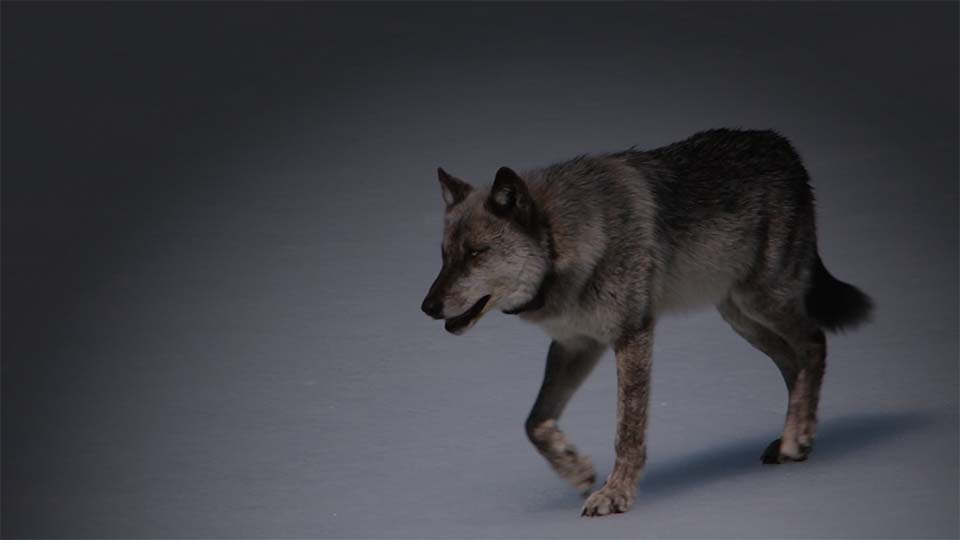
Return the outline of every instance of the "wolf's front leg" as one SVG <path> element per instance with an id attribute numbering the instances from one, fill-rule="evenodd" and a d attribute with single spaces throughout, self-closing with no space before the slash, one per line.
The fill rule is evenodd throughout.
<path id="1" fill-rule="evenodd" d="M 525 424 L 526 432 L 532 443 L 559 475 L 573 484 L 576 489 L 586 496 L 595 482 L 595 472 L 589 457 L 581 455 L 558 427 L 557 421 L 568 401 L 596 364 L 605 349 L 604 345 L 585 337 L 562 342 L 554 341 L 550 346 L 544 378 L 537 398 Z"/>
<path id="2" fill-rule="evenodd" d="M 582 510 L 583 516 L 602 516 L 607 514 L 624 512 L 632 505 L 646 458 L 645 431 L 647 423 L 651 365 L 653 322 L 649 321 L 640 329 L 625 335 L 615 343 L 618 379 L 618 417 L 615 447 L 616 457 L 614 468 L 603 487 L 588 498 Z"/>

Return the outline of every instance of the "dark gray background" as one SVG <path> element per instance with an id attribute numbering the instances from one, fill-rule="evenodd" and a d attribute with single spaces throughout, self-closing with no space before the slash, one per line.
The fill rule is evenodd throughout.
<path id="1" fill-rule="evenodd" d="M 408 5 L 119 3 L 58 5 L 2 3 L 3 211 L 2 531 L 4 536 L 135 537 L 956 537 L 958 533 L 958 219 L 958 4 L 613 4 Z M 551 472 L 525 440 L 521 424 L 539 384 L 547 339 L 538 329 L 494 313 L 461 339 L 419 313 L 419 303 L 439 265 L 442 202 L 433 169 L 438 165 L 477 183 L 488 183 L 498 166 L 537 166 L 585 152 L 659 146 L 716 126 L 776 128 L 791 138 L 805 158 L 818 194 L 821 251 L 830 270 L 871 293 L 879 306 L 873 326 L 831 339 L 819 445 L 810 462 L 776 468 L 760 467 L 759 452 L 781 430 L 786 394 L 773 364 L 735 335 L 712 311 L 664 320 L 658 325 L 648 472 L 631 513 L 597 520 L 578 519 L 581 499 Z M 605 477 L 613 463 L 615 372 L 608 356 L 572 403 L 563 424 Z"/>

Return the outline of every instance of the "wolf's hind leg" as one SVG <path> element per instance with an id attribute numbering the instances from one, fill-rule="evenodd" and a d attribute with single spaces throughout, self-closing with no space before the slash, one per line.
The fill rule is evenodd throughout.
<path id="1" fill-rule="evenodd" d="M 746 339 L 749 343 L 772 359 L 780 371 L 788 390 L 789 398 L 787 415 L 782 436 L 770 444 L 762 455 L 762 461 L 769 464 L 790 461 L 801 461 L 806 459 L 812 445 L 813 434 L 809 424 L 812 417 L 815 423 L 816 400 L 811 401 L 811 374 L 798 359 L 794 347 L 776 332 L 748 315 L 729 298 L 718 305 L 718 311 L 737 333 Z"/>
<path id="2" fill-rule="evenodd" d="M 585 495 L 589 493 L 595 481 L 595 473 L 590 457 L 580 455 L 557 425 L 557 420 L 575 391 L 590 373 L 605 350 L 605 346 L 595 341 L 583 338 L 563 342 L 555 341 L 551 343 L 547 359 L 544 377 L 539 393 L 525 424 L 526 433 L 533 444 L 560 476 L 571 482 L 575 488 Z"/>

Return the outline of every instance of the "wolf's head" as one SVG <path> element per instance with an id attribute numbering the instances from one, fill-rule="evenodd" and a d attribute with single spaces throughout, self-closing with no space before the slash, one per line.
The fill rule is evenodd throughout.
<path id="1" fill-rule="evenodd" d="M 525 183 L 513 170 L 504 167 L 499 170 L 489 191 L 478 189 L 438 168 L 439 180 L 446 205 L 442 249 L 442 268 L 422 304 L 422 311 L 436 319 L 445 319 L 445 330 L 455 334 L 463 333 L 488 311 L 497 307 L 510 314 L 535 308 L 542 299 L 541 288 L 551 268 L 551 238 L 542 216 Z"/>

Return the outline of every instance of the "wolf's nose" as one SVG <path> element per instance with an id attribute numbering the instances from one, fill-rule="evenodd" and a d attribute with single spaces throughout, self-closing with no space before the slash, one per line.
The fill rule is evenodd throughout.
<path id="1" fill-rule="evenodd" d="M 428 296 L 423 302 L 421 308 L 424 313 L 435 319 L 443 319 L 443 303 Z"/>

